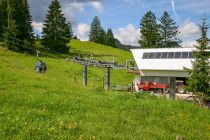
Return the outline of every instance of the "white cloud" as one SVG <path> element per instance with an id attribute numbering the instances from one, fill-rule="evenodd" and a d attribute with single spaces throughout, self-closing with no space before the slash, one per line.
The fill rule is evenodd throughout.
<path id="1" fill-rule="evenodd" d="M 84 3 L 79 3 L 75 1 L 75 2 L 70 3 L 63 5 L 64 7 L 64 13 L 68 15 L 69 14 L 73 13 L 75 11 L 79 12 L 83 12 L 84 10 Z"/>
<path id="2" fill-rule="evenodd" d="M 33 21 L 32 24 L 32 25 L 36 32 L 37 32 L 41 33 L 44 26 L 42 22 L 37 22 Z"/>
<path id="3" fill-rule="evenodd" d="M 96 11 L 97 12 L 102 11 L 103 7 L 101 0 L 59 0 L 59 1 L 61 5 L 62 12 L 64 13 L 67 20 L 71 22 L 73 26 L 77 25 L 78 21 L 76 14 L 80 13 L 81 12 L 85 12 L 86 8 L 86 7 L 90 7 Z M 30 11 L 33 18 L 33 21 L 40 22 L 42 22 L 45 18 L 48 10 L 48 6 L 49 6 L 52 0 L 28 0 L 30 7 Z M 83 15 L 85 15 L 84 13 Z"/>
<path id="4" fill-rule="evenodd" d="M 199 29 L 198 25 L 197 25 L 189 19 L 188 19 L 179 27 L 179 31 L 180 33 L 178 37 L 183 41 L 182 44 L 183 47 L 192 47 L 198 43 L 195 40 L 199 38 L 200 33 L 200 29 Z"/>
<path id="5" fill-rule="evenodd" d="M 119 39 L 122 44 L 131 45 L 133 45 L 138 46 L 138 42 L 140 38 L 140 33 L 139 29 L 135 28 L 134 25 L 130 24 L 129 24 L 124 28 L 120 28 L 116 30 L 114 34 L 115 38 Z"/>
<path id="6" fill-rule="evenodd" d="M 182 43 L 182 47 L 194 47 L 194 45 L 198 45 L 199 44 L 195 41 L 187 41 Z"/>
<path id="7" fill-rule="evenodd" d="M 179 30 L 180 32 L 179 37 L 182 38 L 188 38 L 197 36 L 201 33 L 200 32 L 198 25 L 197 25 L 191 21 L 190 20 L 186 20 L 183 25 L 180 26 Z"/>
<path id="8" fill-rule="evenodd" d="M 64 13 L 66 18 L 68 19 L 66 20 L 70 20 L 70 21 L 74 26 L 77 22 L 77 20 L 75 14 L 77 12 L 83 12 L 84 10 L 84 5 L 85 5 L 84 3 L 80 3 L 75 1 L 76 2 L 69 3 L 65 3 L 67 4 L 63 5 L 63 13 Z"/>
<path id="9" fill-rule="evenodd" d="M 76 25 L 77 23 L 77 19 L 75 15 L 76 13 L 80 12 L 84 12 L 85 10 L 85 6 L 89 6 L 96 10 L 98 12 L 102 12 L 103 8 L 103 6 L 101 2 L 95 1 L 91 2 L 93 1 L 82 2 L 74 1 L 73 2 L 65 3 L 63 3 L 63 10 L 64 8 L 63 12 L 67 18 L 67 19 L 71 19 L 70 20 L 73 25 Z"/>
<path id="10" fill-rule="evenodd" d="M 101 2 L 91 2 L 92 7 L 98 11 L 98 12 L 102 12 L 103 8 L 103 6 Z"/>
<path id="11" fill-rule="evenodd" d="M 87 41 L 88 39 L 89 32 L 90 30 L 90 26 L 89 25 L 84 23 L 80 23 L 77 27 L 76 30 L 76 34 L 79 39 L 83 41 Z"/>

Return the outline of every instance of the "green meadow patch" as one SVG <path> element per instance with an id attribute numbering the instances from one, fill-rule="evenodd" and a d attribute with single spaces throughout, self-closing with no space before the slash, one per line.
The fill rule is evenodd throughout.
<path id="1" fill-rule="evenodd" d="M 70 49 L 70 53 L 72 53 L 76 55 L 81 54 L 88 57 L 89 59 L 91 56 L 95 59 L 99 59 L 105 61 L 111 61 L 115 60 L 116 61 L 120 64 L 122 65 L 125 64 L 126 60 L 133 60 L 133 58 L 131 52 L 125 51 L 117 48 L 113 48 L 108 46 L 103 45 L 92 42 L 87 41 L 71 40 L 71 43 L 69 43 Z"/>
<path id="2" fill-rule="evenodd" d="M 138 97 L 133 94 L 125 92 L 105 91 L 101 88 L 100 82 L 94 84 L 94 80 L 89 80 L 89 86 L 83 87 L 81 83 L 82 66 L 68 62 L 63 59 L 57 59 L 45 57 L 40 58 L 47 63 L 48 69 L 45 75 L 35 73 L 34 69 L 36 60 L 35 57 L 25 54 L 14 53 L 1 47 L 0 52 L 0 139 L 80 139 L 89 140 L 98 139 L 141 139 L 150 140 L 163 139 L 167 140 L 174 139 L 178 136 L 182 136 L 187 140 L 206 140 L 210 138 L 210 111 L 193 104 L 180 101 L 174 101 L 147 95 L 139 95 Z M 111 84 L 128 85 L 135 76 L 129 75 L 126 70 L 111 70 Z M 105 69 L 88 67 L 89 79 L 96 77 L 98 79 L 105 75 Z M 119 60 L 123 62 L 123 56 L 120 58 L 121 50 L 119 50 L 115 54 L 119 54 Z M 78 81 L 73 81 L 75 76 Z"/>

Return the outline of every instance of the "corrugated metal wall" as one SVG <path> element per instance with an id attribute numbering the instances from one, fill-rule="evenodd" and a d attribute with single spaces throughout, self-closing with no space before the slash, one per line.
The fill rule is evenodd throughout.
<path id="1" fill-rule="evenodd" d="M 169 84 L 169 77 L 165 77 L 151 76 L 145 76 L 141 77 L 141 82 L 144 82 L 142 83 L 146 82 L 150 82 L 164 84 Z"/>

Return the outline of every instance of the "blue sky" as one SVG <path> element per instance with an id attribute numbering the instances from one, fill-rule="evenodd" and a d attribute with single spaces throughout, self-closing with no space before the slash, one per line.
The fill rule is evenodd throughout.
<path id="1" fill-rule="evenodd" d="M 138 45 L 138 40 L 140 39 L 139 26 L 140 20 L 146 12 L 150 10 L 155 13 L 156 17 L 160 18 L 164 11 L 168 11 L 172 18 L 176 21 L 180 31 L 179 38 L 183 40 L 183 46 L 188 47 L 192 46 L 195 42 L 194 40 L 198 38 L 200 33 L 197 25 L 201 23 L 201 20 L 205 12 L 207 18 L 210 18 L 210 0 L 59 0 L 62 6 L 62 10 L 68 20 L 72 22 L 74 33 L 76 35 L 82 40 L 87 40 L 89 32 L 90 24 L 94 16 L 99 16 L 101 22 L 104 29 L 111 28 L 113 30 L 115 37 L 119 39 L 122 43 L 132 45 Z M 33 25 L 36 33 L 40 33 L 43 26 L 43 22 L 47 10 L 51 0 L 28 0 L 31 8 L 31 13 L 33 21 Z M 210 23 L 210 19 L 208 19 L 208 23 Z"/>

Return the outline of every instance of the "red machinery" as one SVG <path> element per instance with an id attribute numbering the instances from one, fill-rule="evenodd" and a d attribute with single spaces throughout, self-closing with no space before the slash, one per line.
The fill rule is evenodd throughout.
<path id="1" fill-rule="evenodd" d="M 167 84 L 161 84 L 150 82 L 146 82 L 144 83 L 138 83 L 137 86 L 138 84 L 138 89 L 141 91 L 156 91 L 160 93 L 160 92 L 163 93 L 163 91 L 167 90 L 169 87 L 169 85 Z"/>

